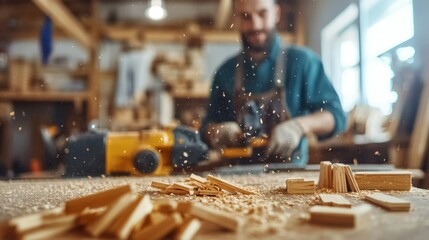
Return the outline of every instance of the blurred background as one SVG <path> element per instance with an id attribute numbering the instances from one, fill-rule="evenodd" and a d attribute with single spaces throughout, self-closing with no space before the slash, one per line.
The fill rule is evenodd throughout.
<path id="1" fill-rule="evenodd" d="M 16 176 L 22 173 L 57 169 L 65 145 L 71 136 L 87 131 L 92 128 L 114 131 L 128 131 L 157 128 L 173 124 L 182 124 L 198 129 L 203 115 L 213 75 L 222 62 L 237 53 L 241 46 L 238 33 L 234 30 L 231 8 L 233 0 L 58 0 L 0 0 L 0 176 Z M 429 79 L 429 36 L 426 27 L 429 2 L 425 0 L 278 0 L 283 13 L 278 28 L 284 42 L 309 47 L 320 55 L 326 71 L 339 95 L 344 109 L 348 114 L 348 131 L 342 135 L 325 142 L 311 141 L 310 163 L 336 159 L 341 162 L 390 163 L 400 167 L 419 168 L 426 171 L 428 163 L 427 146 L 429 131 L 428 83 Z"/>

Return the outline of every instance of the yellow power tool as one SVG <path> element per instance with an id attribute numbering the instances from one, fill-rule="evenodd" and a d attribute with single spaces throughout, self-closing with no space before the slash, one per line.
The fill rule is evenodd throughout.
<path id="1" fill-rule="evenodd" d="M 90 132 L 71 138 L 66 149 L 65 161 L 66 163 L 66 176 L 72 177 L 79 176 L 99 176 L 103 174 L 112 175 L 168 175 L 175 169 L 184 169 L 196 166 L 199 162 L 208 159 L 208 148 L 206 144 L 202 142 L 198 133 L 194 130 L 190 128 L 182 126 L 171 127 L 161 130 L 150 130 L 127 132 Z"/>

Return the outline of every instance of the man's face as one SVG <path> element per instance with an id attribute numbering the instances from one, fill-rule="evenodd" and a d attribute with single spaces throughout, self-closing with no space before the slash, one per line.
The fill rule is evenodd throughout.
<path id="1" fill-rule="evenodd" d="M 279 7 L 274 0 L 234 0 L 234 13 L 236 26 L 241 34 L 244 45 L 251 51 L 265 51 L 267 47 L 270 36 L 273 32 L 276 24 L 280 18 L 280 11 Z"/>

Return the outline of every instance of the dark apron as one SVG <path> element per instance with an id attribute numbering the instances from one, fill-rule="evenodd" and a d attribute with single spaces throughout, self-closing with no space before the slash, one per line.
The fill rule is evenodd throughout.
<path id="1" fill-rule="evenodd" d="M 243 86 L 244 78 L 244 72 L 243 67 L 245 58 L 243 53 L 238 58 L 238 66 L 235 72 L 234 94 L 233 105 L 236 115 L 236 119 L 242 129 L 243 129 L 242 123 L 245 122 L 249 106 L 255 106 L 261 125 L 261 131 L 251 137 L 265 136 L 269 137 L 275 126 L 280 123 L 292 118 L 292 116 L 287 105 L 285 86 L 286 69 L 285 68 L 287 48 L 280 52 L 277 58 L 274 77 L 275 85 L 272 89 L 260 94 L 247 94 Z M 283 159 L 273 156 L 267 158 L 265 148 L 255 149 L 254 148 L 253 155 L 250 159 L 238 159 L 236 163 L 239 164 L 258 163 L 277 162 L 292 162 L 301 166 L 305 165 L 308 161 L 307 141 L 304 137 L 297 149 L 289 159 Z"/>
<path id="2" fill-rule="evenodd" d="M 279 53 L 277 58 L 274 77 L 275 79 L 275 85 L 272 89 L 260 94 L 246 93 L 243 86 L 244 78 L 243 67 L 245 58 L 243 53 L 238 58 L 238 66 L 235 72 L 234 93 L 233 105 L 236 115 L 236 119 L 239 124 L 242 124 L 245 120 L 245 116 L 248 111 L 249 106 L 256 106 L 258 115 L 259 115 L 261 125 L 261 131 L 255 135 L 270 135 L 273 128 L 278 124 L 291 118 L 291 115 L 286 103 L 285 80 L 285 58 L 286 50 Z"/>

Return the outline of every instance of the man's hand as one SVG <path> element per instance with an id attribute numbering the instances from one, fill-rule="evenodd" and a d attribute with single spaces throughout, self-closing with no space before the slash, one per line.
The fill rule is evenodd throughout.
<path id="1" fill-rule="evenodd" d="M 291 120 L 280 123 L 276 126 L 272 131 L 269 141 L 267 152 L 269 156 L 274 156 L 284 158 L 290 157 L 295 149 L 297 148 L 304 133 L 302 126 L 295 120 Z"/>
<path id="2" fill-rule="evenodd" d="M 237 122 L 225 122 L 223 123 L 216 124 L 212 124 L 209 126 L 210 132 L 209 137 L 210 135 L 210 140 L 212 147 L 217 148 L 238 146 L 239 144 L 239 139 L 242 134 L 242 131 Z"/>

